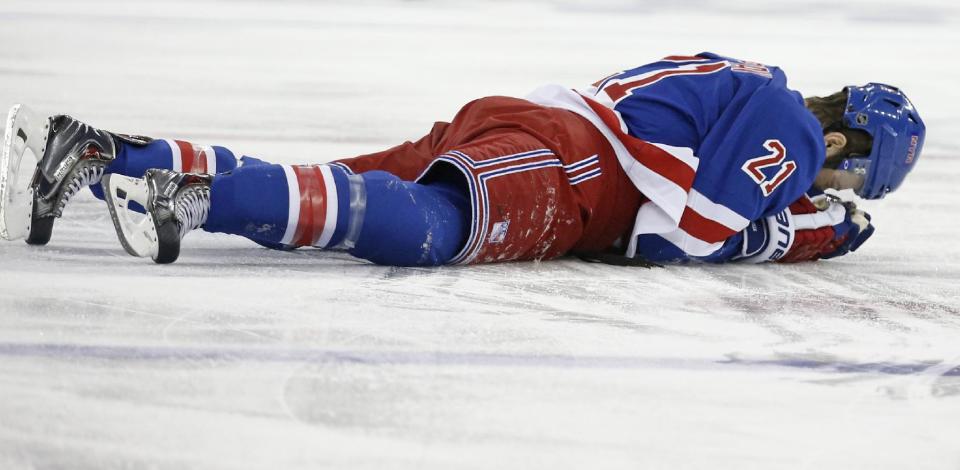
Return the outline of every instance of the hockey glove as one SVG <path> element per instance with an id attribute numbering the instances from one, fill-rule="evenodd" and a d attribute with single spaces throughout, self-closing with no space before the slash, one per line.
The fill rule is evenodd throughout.
<path id="1" fill-rule="evenodd" d="M 811 197 L 805 195 L 780 213 L 752 223 L 743 231 L 743 242 L 740 260 L 755 263 L 774 261 L 779 262 L 794 262 L 833 258 L 858 249 L 874 232 L 869 214 L 860 210 L 851 202 L 843 202 L 831 196 L 822 194 Z"/>

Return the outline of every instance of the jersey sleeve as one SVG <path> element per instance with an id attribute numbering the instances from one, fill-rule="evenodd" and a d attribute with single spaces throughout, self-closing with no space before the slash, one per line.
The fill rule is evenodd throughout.
<path id="1" fill-rule="evenodd" d="M 728 261 L 738 254 L 739 233 L 752 222 L 781 211 L 809 189 L 825 158 L 819 124 L 802 105 L 797 95 L 783 88 L 770 87 L 758 90 L 740 110 L 737 118 L 728 123 L 721 121 L 700 143 L 698 154 L 700 163 L 678 227 L 673 231 L 637 234 L 636 251 L 650 261 L 669 262 L 692 260 L 714 262 Z"/>

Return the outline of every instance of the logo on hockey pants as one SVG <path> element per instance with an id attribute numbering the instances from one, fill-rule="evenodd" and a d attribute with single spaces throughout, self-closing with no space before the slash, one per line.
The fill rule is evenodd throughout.
<path id="1" fill-rule="evenodd" d="M 503 242 L 506 236 L 509 226 L 510 220 L 494 223 L 488 240 L 490 244 L 498 244 Z"/>
<path id="2" fill-rule="evenodd" d="M 760 186 L 764 196 L 768 196 L 794 173 L 797 167 L 794 161 L 786 161 L 787 149 L 778 139 L 770 139 L 765 141 L 763 145 L 770 153 L 766 155 L 753 158 L 745 162 L 741 169 Z M 772 178 L 768 178 L 762 170 L 770 167 L 778 167 L 778 170 Z"/>

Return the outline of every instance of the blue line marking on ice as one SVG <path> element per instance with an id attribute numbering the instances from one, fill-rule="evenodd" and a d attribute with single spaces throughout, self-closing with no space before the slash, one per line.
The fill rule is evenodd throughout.
<path id="1" fill-rule="evenodd" d="M 60 343 L 0 343 L 0 356 L 15 357 L 43 357 L 57 359 L 96 359 L 130 361 L 185 361 L 208 360 L 294 363 L 352 363 L 376 365 L 406 365 L 451 366 L 466 365 L 490 367 L 505 366 L 528 366 L 579 369 L 694 369 L 715 370 L 724 366 L 757 367 L 780 367 L 812 370 L 831 373 L 861 374 L 904 375 L 916 374 L 939 364 L 935 362 L 905 363 L 876 362 L 872 363 L 837 362 L 795 359 L 759 360 L 725 359 L 720 360 L 621 356 L 580 356 L 452 352 L 380 351 L 356 351 L 301 348 L 293 349 L 271 349 L 244 347 L 194 347 L 91 345 Z M 940 376 L 960 377 L 960 367 L 954 367 Z"/>

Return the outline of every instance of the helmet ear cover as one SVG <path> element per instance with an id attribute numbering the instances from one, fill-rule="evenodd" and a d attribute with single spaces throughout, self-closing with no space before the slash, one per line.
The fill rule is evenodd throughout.
<path id="1" fill-rule="evenodd" d="M 846 87 L 848 98 L 843 120 L 847 127 L 866 131 L 873 140 L 869 156 L 852 155 L 839 163 L 838 169 L 852 172 L 863 176 L 864 184 L 855 192 L 864 199 L 879 199 L 898 188 L 919 159 L 925 136 L 925 126 L 913 104 L 898 88 L 879 83 L 868 83 L 867 85 Z"/>

